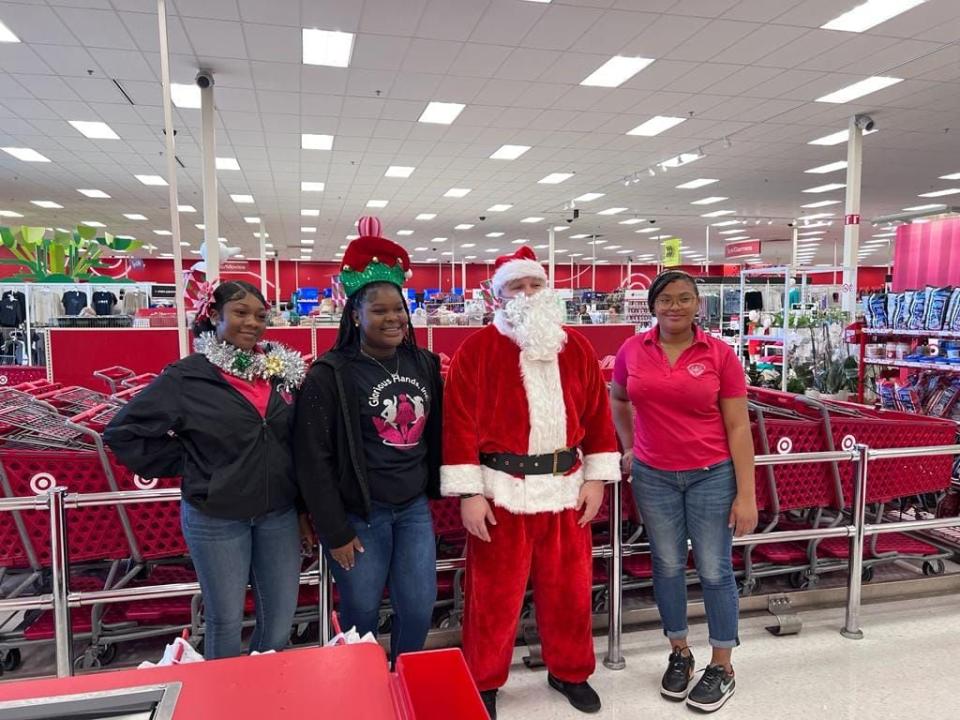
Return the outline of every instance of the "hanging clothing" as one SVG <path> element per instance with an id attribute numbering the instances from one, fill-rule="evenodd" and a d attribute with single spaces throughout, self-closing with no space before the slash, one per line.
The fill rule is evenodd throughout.
<path id="1" fill-rule="evenodd" d="M 82 309 L 88 306 L 88 301 L 86 293 L 75 290 L 64 292 L 62 299 L 63 307 L 67 316 L 75 316 L 79 315 Z"/>
<path id="2" fill-rule="evenodd" d="M 26 301 L 24 293 L 19 291 L 13 291 L 7 290 L 0 297 L 0 326 L 5 327 L 17 327 L 25 321 L 26 317 Z"/>

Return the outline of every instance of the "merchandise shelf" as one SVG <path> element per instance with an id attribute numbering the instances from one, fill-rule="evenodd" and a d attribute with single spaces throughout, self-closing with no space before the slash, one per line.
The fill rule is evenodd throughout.
<path id="1" fill-rule="evenodd" d="M 928 363 L 900 360 L 892 360 L 872 358 L 864 358 L 863 362 L 867 365 L 907 368 L 913 369 L 932 370 L 954 373 L 960 373 L 960 365 L 953 365 L 945 363 Z"/>
<path id="2" fill-rule="evenodd" d="M 918 330 L 884 329 L 873 329 L 867 328 L 862 331 L 868 335 L 876 336 L 913 337 L 928 337 L 950 339 L 960 339 L 960 332 L 946 331 Z"/>

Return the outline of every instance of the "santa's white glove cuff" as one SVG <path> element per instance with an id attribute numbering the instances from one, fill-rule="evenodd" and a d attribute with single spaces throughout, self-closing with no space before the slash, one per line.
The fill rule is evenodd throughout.
<path id="1" fill-rule="evenodd" d="M 441 492 L 442 496 L 457 496 L 469 494 L 481 494 L 485 490 L 480 465 L 467 464 L 459 465 L 442 465 L 440 470 Z"/>
<path id="2" fill-rule="evenodd" d="M 621 479 L 620 452 L 589 453 L 583 457 L 583 465 L 584 477 L 585 481 L 598 480 L 609 482 L 617 482 Z"/>

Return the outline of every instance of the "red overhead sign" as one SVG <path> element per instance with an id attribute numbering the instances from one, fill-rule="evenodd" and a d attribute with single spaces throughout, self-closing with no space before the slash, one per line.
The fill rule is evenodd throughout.
<path id="1" fill-rule="evenodd" d="M 761 249 L 761 240 L 746 240 L 730 242 L 725 245 L 725 259 L 737 259 L 756 255 L 759 256 Z"/>

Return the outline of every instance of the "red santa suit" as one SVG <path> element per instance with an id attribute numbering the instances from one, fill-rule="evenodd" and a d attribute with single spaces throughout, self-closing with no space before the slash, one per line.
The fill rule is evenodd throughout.
<path id="1" fill-rule="evenodd" d="M 492 504 L 497 525 L 489 525 L 490 542 L 468 536 L 463 641 L 465 657 L 480 691 L 498 688 L 506 681 L 528 578 L 532 581 L 538 629 L 541 637 L 544 661 L 553 676 L 568 683 L 584 682 L 594 671 L 591 595 L 592 547 L 590 526 L 579 528 L 576 506 L 581 485 L 586 480 L 614 481 L 620 478 L 619 457 L 606 388 L 593 347 L 578 333 L 567 328 L 562 350 L 546 359 L 532 359 L 523 353 L 501 311 L 493 323 L 469 337 L 454 355 L 445 385 L 441 490 L 444 495 L 483 494 Z M 548 466 L 541 474 L 514 475 L 481 464 L 481 454 L 545 455 L 568 447 L 580 457 L 571 470 L 556 476 Z M 523 247 L 519 257 L 499 265 L 493 281 L 496 288 L 514 277 L 543 275 L 543 268 L 531 258 L 532 252 Z"/>

